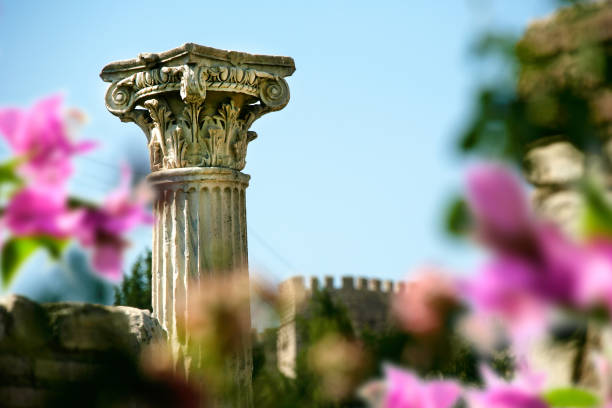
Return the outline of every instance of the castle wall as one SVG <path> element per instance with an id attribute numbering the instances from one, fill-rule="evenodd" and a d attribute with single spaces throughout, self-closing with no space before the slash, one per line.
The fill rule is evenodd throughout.
<path id="1" fill-rule="evenodd" d="M 332 277 L 325 277 L 322 282 L 315 277 L 310 278 L 307 285 L 303 276 L 297 276 L 282 282 L 279 286 L 279 294 L 281 298 L 280 327 L 278 332 L 277 347 L 277 358 L 279 370 L 288 376 L 294 377 L 296 360 L 303 345 L 299 335 L 299 326 L 295 316 L 308 317 L 310 300 L 314 292 L 318 290 L 326 290 L 331 296 L 334 301 L 345 306 L 349 317 L 355 330 L 359 333 L 365 330 L 378 331 L 384 330 L 390 323 L 389 305 L 392 294 L 400 288 L 392 282 L 374 279 L 343 277 L 339 286 L 335 285 Z"/>

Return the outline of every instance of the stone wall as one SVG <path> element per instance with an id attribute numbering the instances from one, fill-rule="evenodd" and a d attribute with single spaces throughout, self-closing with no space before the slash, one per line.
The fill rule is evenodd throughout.
<path id="1" fill-rule="evenodd" d="M 302 345 L 296 320 L 297 316 L 307 318 L 309 314 L 308 306 L 313 293 L 318 290 L 326 290 L 337 303 L 345 306 L 353 326 L 358 333 L 364 330 L 380 331 L 387 327 L 390 322 L 389 305 L 391 294 L 400 289 L 400 285 L 396 285 L 391 281 L 382 281 L 378 279 L 343 277 L 341 287 L 335 287 L 333 277 L 326 277 L 322 283 L 316 278 L 310 278 L 307 286 L 304 277 L 297 276 L 282 282 L 279 286 L 279 294 L 281 299 L 280 324 L 277 341 L 277 360 L 279 370 L 287 376 L 295 376 L 294 366 Z"/>
<path id="2" fill-rule="evenodd" d="M 97 376 L 106 371 L 110 360 L 118 355 L 136 357 L 143 346 L 155 339 L 165 339 L 165 334 L 156 319 L 152 318 L 149 311 L 128 307 L 113 307 L 82 303 L 57 303 L 39 304 L 20 296 L 13 295 L 0 299 L 0 407 L 46 407 L 66 389 L 73 385 L 95 380 Z"/>

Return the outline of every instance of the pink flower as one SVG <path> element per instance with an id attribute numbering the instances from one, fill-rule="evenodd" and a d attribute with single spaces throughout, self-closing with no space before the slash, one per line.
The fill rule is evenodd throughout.
<path id="1" fill-rule="evenodd" d="M 450 408 L 458 399 L 461 393 L 461 389 L 458 384 L 452 381 L 434 381 L 426 382 L 422 381 L 416 376 L 410 372 L 401 370 L 387 365 L 385 369 L 387 388 L 385 400 L 385 408 Z"/>
<path id="2" fill-rule="evenodd" d="M 122 178 L 119 188 L 110 194 L 100 208 L 91 208 L 86 210 L 76 234 L 84 247 L 93 247 L 93 266 L 100 274 L 116 281 L 121 275 L 122 254 L 128 243 L 124 237 L 125 233 L 141 224 L 152 223 L 152 216 L 146 208 L 146 203 L 132 198 L 129 187 L 131 178 L 130 170 L 126 166 L 122 170 Z"/>
<path id="3" fill-rule="evenodd" d="M 69 159 L 75 154 L 89 150 L 95 145 L 91 142 L 74 143 L 69 137 L 67 119 L 61 111 L 62 95 L 54 95 L 39 101 L 29 109 L 10 108 L 0 109 L 0 131 L 16 155 L 21 156 L 26 159 L 20 166 L 19 170 L 32 184 L 41 185 L 54 185 L 63 184 L 72 173 L 72 165 Z"/>
<path id="4" fill-rule="evenodd" d="M 581 283 L 586 257 L 582 248 L 562 235 L 557 228 L 539 221 L 531 213 L 517 177 L 508 170 L 498 164 L 485 164 L 473 169 L 468 178 L 468 199 L 476 221 L 478 237 L 493 250 L 494 258 L 481 269 L 479 275 L 464 284 L 464 293 L 475 308 L 477 313 L 492 314 L 502 317 L 508 324 L 515 340 L 545 328 L 546 318 L 553 306 L 573 306 L 579 303 Z"/>
<path id="5" fill-rule="evenodd" d="M 438 270 L 425 270 L 414 280 L 409 283 L 393 297 L 392 309 L 401 326 L 406 330 L 413 333 L 423 335 L 435 333 L 441 329 L 446 315 L 454 305 L 458 304 L 458 294 L 454 282 Z"/>
<path id="6" fill-rule="evenodd" d="M 74 230 L 82 216 L 82 212 L 68 210 L 66 206 L 66 198 L 64 193 L 61 189 L 53 188 L 34 188 L 26 187 L 12 196 L 5 210 L 3 217 L 3 222 L 16 236 L 46 235 L 58 238 L 67 238 Z"/>
<path id="7" fill-rule="evenodd" d="M 490 163 L 492 164 L 482 164 L 472 169 L 468 174 L 467 187 L 467 201 L 477 222 L 479 236 L 486 244 L 496 249 L 506 252 L 510 250 L 524 250 L 534 237 L 533 232 L 534 220 L 528 203 L 519 180 L 512 172 L 502 165 Z"/>
<path id="8" fill-rule="evenodd" d="M 603 239 L 593 239 L 585 245 L 582 267 L 580 274 L 581 278 L 579 286 L 577 289 L 577 305 L 587 308 L 595 306 L 602 306 L 607 307 L 612 317 L 612 242 L 601 240 Z"/>
<path id="9" fill-rule="evenodd" d="M 485 381 L 485 386 L 483 390 L 474 390 L 466 393 L 466 399 L 470 408 L 548 408 L 549 406 L 540 396 L 543 381 L 542 377 L 529 372 L 524 365 L 518 371 L 514 380 L 510 382 L 506 382 L 499 378 L 486 367 L 481 367 L 481 372 Z"/>

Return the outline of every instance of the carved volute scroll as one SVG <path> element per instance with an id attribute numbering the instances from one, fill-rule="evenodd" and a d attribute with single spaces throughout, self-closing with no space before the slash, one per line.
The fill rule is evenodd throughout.
<path id="1" fill-rule="evenodd" d="M 289 89 L 284 77 L 292 74 L 295 69 L 293 59 L 286 57 L 264 56 L 218 50 L 193 44 L 186 44 L 181 47 L 159 54 L 145 54 L 134 60 L 111 63 L 102 70 L 101 77 L 111 83 L 105 97 L 107 109 L 122 120 L 134 122 L 140 126 L 147 136 L 152 171 L 189 167 L 218 167 L 242 170 L 246 163 L 247 144 L 258 135 L 248 130 L 254 121 L 264 114 L 282 109 L 289 101 Z"/>

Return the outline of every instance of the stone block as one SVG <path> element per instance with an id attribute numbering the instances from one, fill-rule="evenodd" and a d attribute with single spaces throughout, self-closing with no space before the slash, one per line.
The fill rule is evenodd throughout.
<path id="1" fill-rule="evenodd" d="M 525 158 L 525 163 L 527 168 L 526 175 L 527 179 L 535 185 L 564 185 L 578 181 L 584 175 L 584 155 L 571 144 L 568 142 L 559 141 L 553 143 L 533 148 L 528 152 Z"/>
<path id="2" fill-rule="evenodd" d="M 39 359 L 34 362 L 34 377 L 38 385 L 43 385 L 64 384 L 72 382 L 84 381 L 95 378 L 96 374 L 100 372 L 101 366 L 96 364 L 73 361 L 64 361 L 51 358 Z"/>
<path id="3" fill-rule="evenodd" d="M 61 347 L 67 350 L 106 351 L 116 349 L 124 349 L 130 346 L 125 342 L 125 335 L 129 330 L 129 323 L 127 317 L 121 314 L 114 314 L 103 306 L 97 305 L 61 303 L 48 306 L 51 324 L 56 338 Z"/>
<path id="4" fill-rule="evenodd" d="M 538 189 L 533 197 L 533 201 L 538 214 L 544 218 L 558 225 L 563 231 L 571 236 L 578 236 L 581 225 L 581 218 L 580 216 L 584 206 L 582 194 L 578 191 L 571 189 L 552 190 L 542 189 Z"/>
<path id="5" fill-rule="evenodd" d="M 354 288 L 354 278 L 350 276 L 346 276 L 342 277 L 342 289 L 349 290 L 353 290 Z"/>
<path id="6" fill-rule="evenodd" d="M 30 387 L 6 386 L 0 386 L 0 401 L 2 407 L 11 408 L 21 408 L 46 407 L 53 394 L 48 390 Z"/>
<path id="7" fill-rule="evenodd" d="M 12 385 L 17 386 L 22 386 L 33 385 L 33 367 L 30 357 L 25 356 L 6 354 L 0 354 L 0 386 Z"/>
<path id="8" fill-rule="evenodd" d="M 356 283 L 355 288 L 358 290 L 366 290 L 367 288 L 367 279 L 363 277 L 358 277 L 356 281 Z"/>
<path id="9" fill-rule="evenodd" d="M 0 348 L 11 347 L 16 347 L 20 349 L 33 349 L 38 348 L 46 344 L 50 338 L 50 333 L 47 316 L 44 309 L 38 304 L 22 296 L 16 295 L 10 295 L 0 299 Z"/>
<path id="10" fill-rule="evenodd" d="M 152 318 L 149 311 L 128 307 L 112 307 L 81 303 L 68 303 L 45 304 L 56 340 L 63 349 L 81 351 L 102 351 L 119 350 L 137 353 L 142 345 L 150 343 L 154 339 L 164 339 L 164 332 L 156 319 Z"/>
<path id="11" fill-rule="evenodd" d="M 141 347 L 152 343 L 152 342 L 166 339 L 166 333 L 159 323 L 158 320 L 152 317 L 150 311 L 126 306 L 118 306 L 114 308 L 123 314 L 127 317 L 129 325 L 129 335 L 135 339 L 137 347 Z"/>

